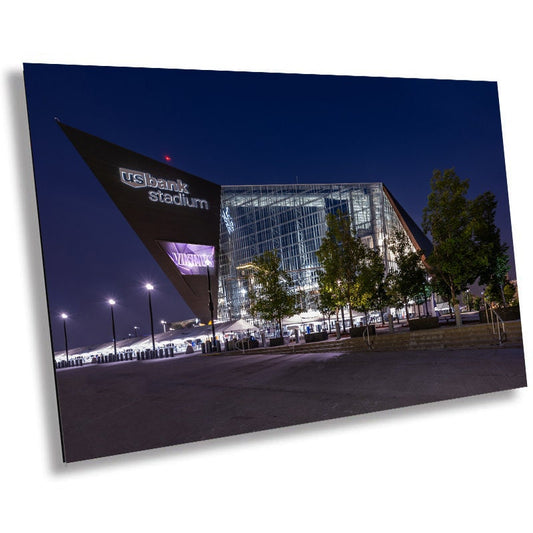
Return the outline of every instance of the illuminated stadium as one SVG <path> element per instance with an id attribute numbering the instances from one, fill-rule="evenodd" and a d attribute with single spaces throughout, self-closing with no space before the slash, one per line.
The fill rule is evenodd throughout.
<path id="1" fill-rule="evenodd" d="M 431 243 L 382 182 L 364 183 L 221 186 L 60 123 L 62 129 L 190 309 L 192 318 L 191 328 L 173 330 L 142 338 L 133 337 L 116 342 L 117 352 L 128 355 L 150 349 L 183 352 L 190 343 L 196 351 L 200 345 L 215 337 L 223 344 L 234 337 L 249 336 L 260 328 L 248 314 L 248 281 L 246 267 L 254 257 L 275 249 L 281 258 L 281 267 L 290 274 L 296 286 L 308 297 L 304 303 L 305 313 L 286 320 L 284 325 L 293 327 L 318 326 L 323 320 L 314 307 L 313 295 L 317 293 L 319 265 L 316 253 L 326 232 L 326 214 L 341 212 L 350 218 L 354 230 L 367 246 L 380 249 L 387 272 L 393 265 L 393 258 L 387 248 L 387 240 L 397 229 L 405 232 L 413 247 L 427 256 L 431 249 Z M 70 351 L 89 360 L 114 348 L 113 342 Z M 65 351 L 55 353 L 56 359 L 64 357 Z M 209 284 L 209 302 L 206 288 Z"/>

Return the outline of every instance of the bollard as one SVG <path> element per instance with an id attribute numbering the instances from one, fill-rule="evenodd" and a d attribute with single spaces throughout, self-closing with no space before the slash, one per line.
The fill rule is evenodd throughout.
<path id="1" fill-rule="evenodd" d="M 201 344 L 201 349 L 203 354 L 207 353 L 206 352 L 206 345 L 203 341 Z"/>
<path id="2" fill-rule="evenodd" d="M 216 340 L 216 351 L 220 353 L 221 351 L 221 344 L 219 340 Z"/>

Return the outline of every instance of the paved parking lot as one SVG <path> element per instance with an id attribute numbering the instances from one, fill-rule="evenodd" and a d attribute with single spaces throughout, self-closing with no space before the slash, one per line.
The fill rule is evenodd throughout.
<path id="1" fill-rule="evenodd" d="M 519 348 L 492 348 L 487 350 L 468 350 L 417 352 L 282 354 L 215 356 L 190 355 L 172 359 L 115 363 L 56 370 L 66 458 L 68 462 L 297 424 L 527 386 L 523 350 Z"/>

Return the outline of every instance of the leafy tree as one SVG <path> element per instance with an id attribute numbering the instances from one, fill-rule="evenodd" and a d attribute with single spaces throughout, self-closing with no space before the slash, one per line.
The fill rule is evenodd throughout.
<path id="1" fill-rule="evenodd" d="M 495 217 L 497 202 L 493 193 L 485 192 L 474 200 L 471 205 L 471 210 L 474 238 L 479 249 L 478 253 L 479 263 L 479 284 L 484 285 L 490 284 L 493 289 L 501 292 L 497 300 L 506 306 L 506 297 L 504 289 L 506 285 L 507 274 L 510 268 L 508 252 L 508 246 L 501 242 L 500 230 L 495 223 Z"/>
<path id="2" fill-rule="evenodd" d="M 431 296 L 433 291 L 430 283 L 429 283 L 424 274 L 424 281 L 420 288 L 419 287 L 419 292 L 415 295 L 414 299 L 418 307 L 423 304 L 425 305 L 426 312 L 429 312 L 428 305 L 428 300 Z"/>
<path id="3" fill-rule="evenodd" d="M 323 315 L 328 317 L 328 325 L 330 317 L 339 307 L 338 302 L 336 299 L 336 293 L 337 283 L 330 284 L 324 272 L 322 270 L 319 274 L 318 281 L 319 291 L 317 299 L 317 308 Z"/>
<path id="4" fill-rule="evenodd" d="M 515 303 L 516 291 L 516 287 L 506 279 L 502 285 L 495 283 L 491 283 L 487 285 L 484 292 L 485 294 L 485 298 L 488 302 L 495 303 L 500 307 L 505 307 L 514 303 Z"/>
<path id="5" fill-rule="evenodd" d="M 331 297 L 338 307 L 342 309 L 347 305 L 349 306 L 350 323 L 353 327 L 352 304 L 354 300 L 353 292 L 361 267 L 366 256 L 367 247 L 354 235 L 349 217 L 337 212 L 337 214 L 328 214 L 326 235 L 323 240 L 317 254 L 323 270 L 322 277 L 322 287 L 331 293 Z"/>
<path id="6" fill-rule="evenodd" d="M 450 310 L 450 315 L 452 315 L 453 311 L 451 308 L 451 293 L 448 284 L 443 281 L 442 279 L 437 276 L 433 276 L 430 280 L 430 285 L 433 293 L 437 294 L 442 297 L 443 301 L 448 303 Z"/>
<path id="7" fill-rule="evenodd" d="M 469 181 L 460 179 L 452 168 L 443 172 L 435 169 L 431 182 L 431 192 L 428 198 L 428 204 L 424 210 L 422 228 L 427 232 L 431 232 L 434 248 L 427 260 L 433 275 L 446 285 L 455 311 L 457 326 L 462 324 L 460 314 L 458 296 L 462 292 L 478 278 L 481 284 L 487 283 L 499 288 L 504 302 L 504 282 L 508 269 L 507 245 L 501 243 L 500 232 L 495 223 L 496 200 L 492 192 L 485 192 L 473 200 L 468 200 L 466 196 L 469 186 Z"/>
<path id="8" fill-rule="evenodd" d="M 477 311 L 479 311 L 481 307 L 482 299 L 478 296 L 473 296 L 472 299 L 472 308 Z"/>
<path id="9" fill-rule="evenodd" d="M 390 307 L 395 307 L 396 301 L 393 286 L 393 277 L 390 272 L 389 274 L 384 274 L 381 280 L 378 284 L 375 300 L 376 305 L 376 309 L 379 309 L 381 316 L 381 321 L 384 325 L 384 309 L 388 307 L 390 319 L 392 319 L 390 312 Z"/>
<path id="10" fill-rule="evenodd" d="M 281 261 L 276 251 L 266 251 L 263 255 L 256 257 L 252 260 L 253 279 L 252 288 L 250 292 L 250 305 L 252 315 L 259 315 L 264 321 L 277 322 L 281 337 L 282 333 L 282 320 L 299 312 L 298 297 L 295 293 L 293 281 L 287 272 L 281 269 Z"/>
<path id="11" fill-rule="evenodd" d="M 480 253 L 476 235 L 479 231 L 472 217 L 474 211 L 472 203 L 466 197 L 469 186 L 469 181 L 460 179 L 453 169 L 448 169 L 443 172 L 435 169 L 431 181 L 431 192 L 428 197 L 428 203 L 423 212 L 423 230 L 431 233 L 434 247 L 432 252 L 428 258 L 428 262 L 434 275 L 447 285 L 455 312 L 457 326 L 462 325 L 460 314 L 458 295 L 477 279 L 481 268 Z M 482 202 L 477 205 L 481 209 Z"/>
<path id="12" fill-rule="evenodd" d="M 506 304 L 507 305 L 515 306 L 518 305 L 518 291 L 516 285 L 508 281 L 505 286 L 504 289 Z"/>
<path id="13" fill-rule="evenodd" d="M 368 323 L 368 312 L 373 309 L 382 309 L 388 297 L 386 290 L 385 279 L 385 269 L 383 259 L 378 249 L 365 248 L 358 266 L 358 272 L 355 280 L 351 303 L 353 308 L 365 314 L 366 323 Z"/>
<path id="14" fill-rule="evenodd" d="M 391 284 L 392 288 L 391 293 L 395 296 L 396 302 L 395 306 L 403 305 L 408 319 L 408 311 L 407 307 L 408 303 L 411 299 L 415 300 L 419 295 L 424 294 L 426 285 L 426 271 L 423 266 L 422 261 L 422 252 L 414 250 L 410 243 L 406 235 L 403 231 L 397 230 L 393 235 L 389 245 L 389 249 L 393 255 L 396 267 L 391 273 Z"/>

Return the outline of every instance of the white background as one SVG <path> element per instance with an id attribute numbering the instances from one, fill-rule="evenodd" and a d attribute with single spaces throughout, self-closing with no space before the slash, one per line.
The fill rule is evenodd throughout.
<path id="1" fill-rule="evenodd" d="M 530 371 L 533 339 L 527 326 L 533 319 L 528 303 L 533 295 L 528 269 L 531 243 L 532 61 L 531 18 L 524 2 L 452 1 L 437 4 L 424 1 L 382 2 L 264 2 L 121 2 L 94 0 L 88 3 L 19 1 L 4 7 L 0 44 L 2 49 L 1 204 L 2 259 L 1 332 L 2 486 L 6 492 L 1 498 L 4 531 L 33 531 L 48 528 L 54 531 L 345 531 L 531 531 L 532 429 L 532 394 L 525 389 L 405 409 L 62 466 L 52 370 L 49 361 L 49 339 L 22 77 L 22 61 L 33 62 L 445 78 L 498 81 L 527 358 Z"/>

